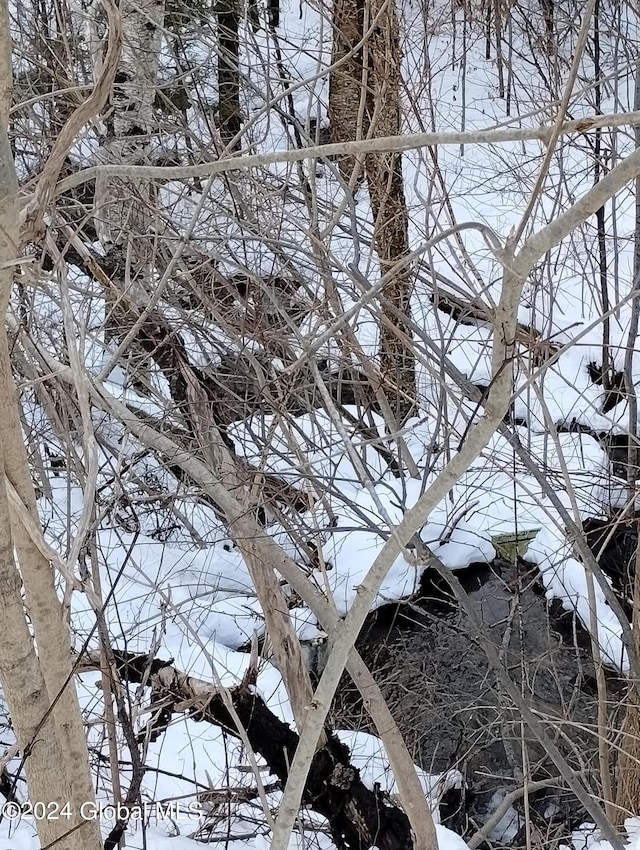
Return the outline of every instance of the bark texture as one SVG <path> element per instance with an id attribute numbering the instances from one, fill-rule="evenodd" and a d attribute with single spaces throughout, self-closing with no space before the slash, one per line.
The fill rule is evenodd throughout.
<path id="1" fill-rule="evenodd" d="M 631 680 L 625 716 L 623 721 L 622 738 L 617 767 L 616 800 L 616 813 L 619 826 L 623 823 L 625 818 L 636 814 L 640 800 L 640 682 Z M 633 634 L 636 654 L 640 653 L 640 545 L 636 550 L 633 604 Z"/>
<path id="2" fill-rule="evenodd" d="M 363 784 L 357 769 L 350 764 L 350 750 L 330 734 L 314 757 L 303 794 L 303 802 L 328 819 L 334 843 L 342 850 L 367 850 L 374 845 L 381 850 L 412 850 L 413 846 L 408 820 L 404 812 L 389 803 L 379 791 L 372 791 Z M 133 683 L 143 683 L 151 685 L 153 700 L 171 701 L 163 718 L 165 725 L 179 706 L 187 706 L 191 718 L 219 725 L 237 736 L 238 730 L 219 691 L 209 683 L 190 677 L 166 662 L 145 655 L 116 651 L 118 670 L 123 680 Z M 264 758 L 273 774 L 284 784 L 298 744 L 298 736 L 289 726 L 274 715 L 255 691 L 254 681 L 249 673 L 241 685 L 229 691 L 236 712 L 245 730 L 251 747 Z M 157 736 L 159 729 L 151 729 L 150 733 Z"/>
<path id="3" fill-rule="evenodd" d="M 333 7 L 333 34 L 332 65 L 338 65 L 331 73 L 329 83 L 329 104 L 328 109 L 332 143 L 343 143 L 366 137 L 368 132 L 368 116 L 364 111 L 367 96 L 367 73 L 365 69 L 363 46 L 358 47 L 363 38 L 365 5 L 364 0 L 335 0 Z M 340 155 L 338 159 L 339 168 L 345 181 L 349 182 L 356 165 L 356 158 L 352 155 Z M 362 174 L 353 179 L 361 183 Z"/>
<path id="4" fill-rule="evenodd" d="M 164 0 L 142 0 L 138 2 L 122 1 L 119 6 L 122 26 L 122 47 L 109 102 L 110 110 L 106 119 L 106 138 L 99 155 L 103 163 L 117 165 L 147 165 L 150 161 L 150 140 L 157 127 L 154 111 L 161 43 L 161 31 L 164 21 Z M 101 177 L 96 180 L 94 222 L 97 235 L 113 266 L 119 268 L 120 276 L 115 280 L 116 288 L 105 295 L 110 313 L 107 323 L 107 336 L 119 339 L 126 330 L 118 325 L 121 317 L 117 307 L 120 294 L 128 288 L 128 296 L 143 306 L 150 296 L 149 287 L 154 263 L 155 241 L 154 234 L 160 226 L 154 214 L 154 187 L 150 181 L 131 181 Z M 99 76 L 101 59 L 97 48 L 94 52 L 95 73 Z M 144 356 L 136 349 L 140 371 L 144 368 Z"/>
<path id="5" fill-rule="evenodd" d="M 333 9 L 333 42 L 332 64 L 343 63 L 330 74 L 329 115 L 333 142 L 345 142 L 370 137 L 394 137 L 400 134 L 401 117 L 400 113 L 401 61 L 398 20 L 393 0 L 336 0 Z M 411 345 L 411 336 L 402 318 L 409 318 L 412 287 L 412 271 L 406 265 L 392 271 L 408 254 L 408 218 L 403 186 L 402 161 L 399 151 L 368 153 L 363 159 L 374 222 L 374 246 L 379 258 L 381 275 L 391 274 L 383 293 L 380 328 L 380 362 L 385 389 L 396 419 L 400 423 L 413 413 L 416 401 L 415 360 Z M 358 185 L 360 164 L 354 156 L 339 157 L 339 167 L 345 180 Z"/>
<path id="6" fill-rule="evenodd" d="M 218 113 L 221 140 L 226 147 L 241 129 L 239 51 L 239 25 L 240 13 L 238 0 L 219 0 L 216 9 L 218 28 Z M 239 148 L 239 141 L 232 148 Z"/>
<path id="7" fill-rule="evenodd" d="M 36 825 L 43 846 L 55 841 L 60 850 L 96 849 L 102 847 L 98 824 L 79 818 L 80 804 L 93 798 L 82 720 L 72 676 L 69 635 L 63 619 L 63 611 L 55 590 L 52 566 L 32 544 L 23 526 L 18 522 L 11 523 L 6 481 L 10 481 L 34 520 L 38 521 L 34 494 L 22 436 L 16 395 L 12 377 L 4 319 L 8 305 L 16 259 L 19 253 L 17 181 L 8 136 L 9 109 L 11 102 L 11 58 L 7 7 L 3 1 L 0 5 L 0 318 L 0 396 L 3 400 L 0 422 L 0 620 L 3 625 L 3 638 L 0 644 L 0 679 L 24 761 L 31 802 L 70 804 L 73 814 L 71 819 L 39 820 Z M 29 618 L 28 623 L 22 597 L 23 583 Z M 39 646 L 37 655 L 31 629 Z"/>
<path id="8" fill-rule="evenodd" d="M 392 388 L 387 390 L 396 419 L 401 423 L 414 412 L 416 395 L 415 380 L 415 359 L 411 344 L 411 332 L 403 325 L 402 316 L 411 317 L 412 271 L 405 265 L 393 273 L 383 293 L 387 303 L 382 302 L 380 356 L 383 375 Z M 374 245 L 379 258 L 381 275 L 386 275 L 409 254 L 408 233 L 408 217 L 404 192 L 401 154 L 396 152 L 369 154 L 365 161 L 368 186 L 374 220 Z M 401 118 L 400 113 L 401 59 L 398 20 L 393 0 L 371 0 L 369 18 L 378 22 L 373 29 L 370 42 L 371 68 L 371 125 L 376 136 L 385 137 L 400 135 Z"/>

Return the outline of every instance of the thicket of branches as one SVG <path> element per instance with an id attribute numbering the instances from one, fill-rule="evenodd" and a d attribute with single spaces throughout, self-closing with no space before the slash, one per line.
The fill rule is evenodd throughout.
<path id="1" fill-rule="evenodd" d="M 581 530 L 584 515 L 604 516 L 615 525 L 636 522 L 637 416 L 635 352 L 640 304 L 640 84 L 636 84 L 638 11 L 631 2 L 395 3 L 384 0 L 341 0 L 292 8 L 277 3 L 102 0 L 84 4 L 46 0 L 3 4 L 0 10 L 0 288 L 5 322 L 0 335 L 0 441 L 4 472 L 0 488 L 0 681 L 17 742 L 4 761 L 5 795 L 15 799 L 24 772 L 31 800 L 86 800 L 98 793 L 132 805 L 140 800 L 149 748 L 180 713 L 219 726 L 241 740 L 253 768 L 262 756 L 282 793 L 275 818 L 257 769 L 254 786 L 276 850 L 285 849 L 302 805 L 325 817 L 337 847 L 435 848 L 436 830 L 407 746 L 376 680 L 354 645 L 369 612 L 388 595 L 410 595 L 425 568 L 440 574 L 481 644 L 509 708 L 547 752 L 557 780 L 615 847 L 622 846 L 617 827 L 640 807 L 638 679 L 640 643 L 630 624 L 640 607 L 634 564 L 614 591 Z M 473 546 L 474 475 L 486 469 L 513 482 L 514 529 L 518 529 L 519 478 L 535 483 L 532 499 L 585 569 L 586 613 L 578 611 L 594 665 L 599 712 L 584 772 L 569 764 L 556 717 L 544 722 L 489 634 L 443 554 L 446 543 Z M 296 732 L 255 689 L 260 661 L 255 639 L 247 669 L 229 688 L 170 662 L 162 644 L 168 619 L 207 657 L 198 619 L 214 601 L 253 597 L 246 635 L 264 626 L 260 648 L 282 677 Z M 326 720 L 345 669 L 360 694 L 394 771 L 399 797 L 368 789 Z M 206 599 L 175 602 L 171 577 L 146 576 L 134 550 L 144 540 L 183 552 L 228 551 L 249 583 L 240 593 L 232 574 L 200 576 Z M 105 738 L 88 752 L 75 678 L 90 669 L 101 672 L 100 720 Z M 96 822 L 38 822 L 41 846 L 103 847 Z M 301 622 L 328 635 L 328 659 L 318 682 L 305 662 Z M 625 719 L 611 708 L 605 667 L 628 675 Z M 601 464 L 577 461 L 567 437 L 587 436 L 609 453 Z M 624 654 L 602 639 L 604 607 L 616 624 Z M 495 102 L 481 102 L 477 76 L 493 67 Z M 341 550 L 359 553 L 373 551 L 352 581 Z M 132 561 L 153 602 L 126 578 Z M 104 846 L 116 847 L 129 824 L 116 823 Z M 524 756 L 516 796 L 532 781 Z M 142 703 L 154 706 L 153 721 L 137 723 Z M 444 91 L 457 72 L 456 98 Z"/>

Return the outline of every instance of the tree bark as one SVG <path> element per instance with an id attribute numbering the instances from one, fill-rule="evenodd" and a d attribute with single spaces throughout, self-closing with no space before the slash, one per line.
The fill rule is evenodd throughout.
<path id="1" fill-rule="evenodd" d="M 401 154 L 397 152 L 369 154 L 365 161 L 365 166 L 374 221 L 374 245 L 379 258 L 381 275 L 385 275 L 409 253 L 408 217 L 404 192 Z M 401 129 L 400 101 L 401 83 L 399 29 L 394 0 L 370 0 L 370 19 L 378 21 L 371 36 L 369 52 L 371 58 L 370 93 L 370 123 L 376 136 L 399 136 Z M 395 310 L 382 309 L 388 320 L 380 323 L 380 358 L 383 375 L 389 384 L 387 391 L 399 425 L 415 411 L 416 397 L 415 374 L 415 357 L 411 348 L 398 333 L 412 337 L 408 326 L 404 326 L 398 315 L 411 317 L 412 270 L 404 263 L 384 290 L 384 296 Z"/>
<path id="2" fill-rule="evenodd" d="M 157 124 L 154 113 L 161 41 L 161 31 L 164 21 L 164 0 L 122 0 L 119 7 L 122 25 L 122 51 L 110 98 L 111 111 L 105 119 L 107 135 L 98 157 L 106 164 L 147 165 L 150 160 L 150 141 Z M 154 188 L 151 181 L 134 182 L 104 177 L 96 179 L 94 218 L 96 232 L 111 265 L 118 273 L 114 278 L 116 290 L 106 293 L 107 309 L 106 337 L 119 340 L 128 328 L 120 326 L 123 312 L 118 309 L 119 295 L 128 288 L 128 297 L 142 305 L 147 303 L 154 262 L 156 220 L 154 216 Z M 138 369 L 143 375 L 147 359 L 143 352 L 134 351 L 139 361 Z M 97 77 L 100 71 L 100 57 L 96 49 L 94 65 Z"/>
<path id="3" fill-rule="evenodd" d="M 223 143 L 226 147 L 240 131 L 242 122 L 240 104 L 239 38 L 239 14 L 238 0 L 219 0 L 216 7 L 218 30 L 218 114 L 220 134 Z M 231 150 L 237 149 L 240 145 L 239 139 Z"/>
<path id="4" fill-rule="evenodd" d="M 24 612 L 22 600 L 22 584 L 14 558 L 7 495 L 3 476 L 0 492 L 0 616 L 3 627 L 3 636 L 0 646 L 0 680 L 19 748 L 23 759 L 29 797 L 32 802 L 40 801 L 57 806 L 59 812 L 66 803 L 73 800 L 70 787 L 65 781 L 64 762 L 58 740 L 57 731 L 40 662 L 37 655 Z M 66 820 L 43 820 L 36 821 L 39 839 L 44 847 L 61 838 L 68 829 Z M 59 842 L 60 850 L 79 850 L 84 844 L 84 837 L 70 835 Z M 6 365 L 3 357 L 0 367 L 3 371 Z M 87 836 L 87 847 L 91 846 L 90 836 Z"/>
<path id="5" fill-rule="evenodd" d="M 329 113 L 333 143 L 346 142 L 368 137 L 397 137 L 400 133 L 400 117 L 401 57 L 398 21 L 393 0 L 335 0 L 333 12 L 334 38 L 331 64 L 343 63 L 330 74 Z M 405 263 L 385 288 L 384 297 L 395 310 L 381 308 L 387 320 L 380 323 L 380 361 L 385 390 L 398 425 L 414 412 L 416 403 L 415 360 L 413 352 L 404 338 L 411 333 L 399 316 L 411 316 L 412 271 Z M 381 276 L 386 274 L 409 253 L 408 234 L 408 218 L 404 193 L 401 154 L 395 151 L 370 153 L 363 159 L 374 222 L 374 246 L 379 258 Z M 339 156 L 339 166 L 344 179 L 357 185 L 359 164 L 354 156 Z"/>
<path id="6" fill-rule="evenodd" d="M 638 401 L 633 374 L 634 357 L 636 353 L 638 332 L 640 321 L 640 177 L 635 182 L 634 274 L 633 287 L 634 293 L 624 366 L 625 389 L 628 401 L 628 436 L 629 442 L 627 475 L 628 497 L 632 503 L 636 499 L 638 472 Z M 640 804 L 640 682 L 636 680 L 630 683 L 628 698 L 622 729 L 623 736 L 617 765 L 616 802 L 617 823 L 622 824 L 625 817 L 636 813 Z M 636 549 L 632 619 L 636 658 L 640 652 L 640 545 Z M 640 107 L 640 72 L 636 72 L 634 108 Z M 636 127 L 634 131 L 636 150 L 640 149 L 640 128 Z M 636 525 L 640 542 L 640 518 L 636 512 Z"/>
<path id="7" fill-rule="evenodd" d="M 351 765 L 349 749 L 333 735 L 328 735 L 324 744 L 315 754 L 302 796 L 303 802 L 328 820 L 334 842 L 342 850 L 365 850 L 375 845 L 381 850 L 414 850 L 408 818 L 398 807 L 389 804 L 381 792 L 371 790 L 364 785 L 357 769 Z M 120 675 L 124 681 L 149 684 L 152 688 L 154 700 L 170 701 L 167 714 L 180 710 L 177 706 L 189 706 L 188 711 L 192 718 L 221 726 L 235 736 L 239 733 L 218 688 L 175 669 L 171 664 L 142 654 L 114 651 Z M 241 684 L 229 691 L 235 709 L 253 749 L 265 759 L 272 773 L 284 784 L 300 738 L 289 726 L 274 715 L 256 692 L 253 677 L 249 674 Z M 156 729 L 149 733 L 157 735 Z"/>
<path id="8" fill-rule="evenodd" d="M 55 840 L 62 850 L 98 849 L 101 845 L 98 823 L 80 818 L 80 804 L 93 798 L 83 724 L 71 671 L 70 641 L 61 605 L 56 593 L 52 566 L 33 545 L 21 524 L 11 521 L 5 481 L 12 483 L 33 519 L 38 522 L 35 500 L 22 434 L 4 322 L 8 306 L 15 265 L 19 252 L 17 180 L 8 137 L 9 108 L 11 103 L 11 58 L 8 11 L 5 2 L 0 2 L 0 318 L 0 396 L 3 400 L 0 422 L 0 620 L 3 624 L 3 638 L 0 642 L 0 678 L 24 761 L 30 801 L 70 806 L 71 818 L 35 821 L 43 846 Z M 29 623 L 25 613 L 22 596 L 23 582 Z M 31 628 L 38 646 L 37 655 Z"/>
<path id="9" fill-rule="evenodd" d="M 367 82 L 364 64 L 363 47 L 356 47 L 363 40 L 365 0 L 334 0 L 332 13 L 333 37 L 331 64 L 338 66 L 330 73 L 328 114 L 330 122 L 331 143 L 344 143 L 367 137 L 368 132 L 368 114 L 364 108 L 367 97 L 366 90 Z M 356 166 L 355 155 L 338 155 L 338 164 L 345 182 L 349 182 Z M 363 175 L 361 171 L 353 178 L 356 186 L 361 183 Z"/>

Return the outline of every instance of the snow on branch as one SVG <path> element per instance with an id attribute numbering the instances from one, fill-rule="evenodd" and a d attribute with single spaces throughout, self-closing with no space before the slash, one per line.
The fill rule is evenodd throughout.
<path id="1" fill-rule="evenodd" d="M 171 661 L 165 661 L 149 655 L 113 649 L 113 657 L 118 675 L 123 681 L 150 687 L 154 705 L 163 707 L 147 727 L 146 736 L 157 738 L 175 713 L 186 713 L 195 721 L 207 722 L 226 729 L 231 735 L 241 736 L 226 697 L 230 697 L 234 711 L 252 748 L 264 758 L 271 772 L 285 785 L 300 736 L 272 712 L 255 690 L 255 669 L 249 668 L 242 681 L 235 687 L 227 689 L 191 676 L 175 667 Z M 328 820 L 334 842 L 342 849 L 376 846 L 382 850 L 412 850 L 413 844 L 408 818 L 402 810 L 391 804 L 379 790 L 371 790 L 363 783 L 358 770 L 351 764 L 349 749 L 333 735 L 327 735 L 326 743 L 315 754 L 301 800 Z M 100 669 L 100 657 L 96 654 L 82 659 L 77 672 Z"/>

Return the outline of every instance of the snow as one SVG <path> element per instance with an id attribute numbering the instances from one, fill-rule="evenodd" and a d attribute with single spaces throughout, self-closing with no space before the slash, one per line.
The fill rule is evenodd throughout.
<path id="1" fill-rule="evenodd" d="M 558 599 L 566 610 L 576 612 L 586 631 L 591 632 L 591 610 L 588 600 L 588 574 L 583 564 L 571 556 L 570 548 L 565 538 L 556 528 L 548 527 L 541 530 L 529 547 L 525 557 L 539 566 L 546 589 L 547 599 Z M 603 659 L 610 666 L 628 671 L 628 660 L 622 637 L 622 627 L 617 617 L 606 602 L 603 590 L 592 577 L 595 605 L 595 616 L 597 624 L 597 639 Z"/>
<path id="2" fill-rule="evenodd" d="M 611 844 L 602 838 L 598 830 L 593 823 L 587 823 L 582 824 L 572 832 L 570 845 L 559 844 L 560 850 L 606 850 L 611 850 Z M 626 850 L 637 850 L 640 846 L 640 817 L 629 817 L 624 820 L 624 831 L 627 837 Z"/>
<path id="3" fill-rule="evenodd" d="M 518 832 L 520 827 L 520 816 L 514 807 L 510 806 L 488 834 L 488 839 L 501 844 L 507 845 L 514 839 Z M 499 808 L 507 794 L 507 789 L 499 789 L 493 795 L 488 805 L 486 814 L 487 818 L 493 814 Z"/>
<path id="4" fill-rule="evenodd" d="M 382 790 L 390 795 L 397 795 L 398 789 L 387 759 L 381 740 L 374 736 L 361 731 L 337 731 L 338 737 L 351 751 L 351 763 L 357 768 L 364 783 L 372 790 L 376 784 Z M 430 774 L 416 766 L 416 772 L 426 798 L 429 800 L 434 820 L 439 824 L 438 804 L 443 795 L 451 789 L 463 789 L 464 780 L 460 771 L 453 769 L 441 774 Z"/>
<path id="5" fill-rule="evenodd" d="M 458 834 L 440 824 L 436 824 L 436 831 L 438 846 L 439 850 L 468 850 L 467 844 L 464 841 Z"/>
<path id="6" fill-rule="evenodd" d="M 310 508 L 291 519 L 266 508 L 266 532 L 305 569 L 317 588 L 331 595 L 339 616 L 345 615 L 390 532 L 442 470 L 480 412 L 444 373 L 443 359 L 477 387 L 490 385 L 492 331 L 487 322 L 461 323 L 430 303 L 434 288 L 491 306 L 499 298 L 502 267 L 480 232 L 471 228 L 436 244 L 417 265 L 413 316 L 420 332 L 441 350 L 438 356 L 416 337 L 420 414 L 406 424 L 401 436 L 418 470 L 418 478 L 396 477 L 370 434 L 374 432 L 383 448 L 397 451 L 381 416 L 345 403 L 341 426 L 324 410 L 288 418 L 259 412 L 227 429 L 239 456 L 308 495 Z M 241 680 L 249 657 L 238 650 L 264 631 L 264 618 L 246 566 L 218 515 L 113 420 L 94 411 L 93 425 L 100 440 L 100 518 L 94 531 L 101 579 L 110 594 L 104 617 L 113 641 L 144 652 L 157 641 L 159 654 L 193 675 L 231 686 Z M 588 366 L 602 363 L 602 312 L 595 227 L 590 223 L 552 251 L 527 282 L 518 320 L 560 348 L 551 363 L 534 363 L 535 344 L 520 343 L 515 371 L 514 431 L 574 518 L 604 517 L 625 502 L 624 482 L 615 479 L 599 435 L 625 433 L 629 414 L 625 401 L 603 412 L 603 389 L 590 379 Z M 526 3 L 512 7 L 518 64 L 510 83 L 511 115 L 499 90 L 496 55 L 487 58 L 482 26 L 470 26 L 447 3 L 423 4 L 402 0 L 403 71 L 417 86 L 405 104 L 405 130 L 479 129 L 502 125 L 533 127 L 549 117 L 550 93 L 523 37 Z M 538 567 L 549 599 L 557 599 L 591 631 L 587 573 L 569 545 L 562 517 L 504 437 L 496 433 L 480 456 L 425 519 L 419 535 L 448 570 L 459 570 L 495 559 L 494 537 L 507 533 L 536 532 L 525 556 Z M 322 299 L 325 271 L 310 252 L 294 166 L 279 163 L 241 186 L 243 221 L 231 218 L 225 180 L 212 180 L 206 200 L 177 181 L 163 183 L 157 203 L 178 230 L 189 225 L 200 201 L 205 201 L 193 241 L 224 273 L 260 276 L 291 272 L 309 303 Z M 538 173 L 544 146 L 528 142 L 441 148 L 433 160 L 427 151 L 411 151 L 403 159 L 411 247 L 416 249 L 457 221 L 477 221 L 503 238 L 516 226 Z M 153 800 L 192 794 L 194 787 L 254 781 L 239 769 L 246 755 L 216 729 L 182 717 L 147 752 L 154 774 L 145 778 L 144 793 Z M 371 244 L 371 207 L 365 185 L 351 202 L 336 178 L 335 163 L 304 164 L 315 191 L 327 267 L 340 309 L 347 312 L 362 295 L 348 268 L 358 256 L 360 272 L 371 282 L 379 276 Z M 293 83 L 293 110 L 303 126 L 326 123 L 331 26 L 314 3 L 283 0 L 277 39 Z M 241 62 L 247 82 L 243 106 L 253 122 L 247 143 L 256 153 L 290 146 L 290 126 L 264 110 L 264 96 L 283 95 L 272 37 L 244 26 Z M 608 245 L 617 265 L 608 296 L 616 305 L 611 317 L 610 355 L 617 370 L 624 366 L 630 315 L 628 296 L 632 274 L 633 194 L 626 188 L 607 209 Z M 262 341 L 161 301 L 162 311 L 177 330 L 191 362 L 202 369 L 218 365 L 222 351 L 238 356 L 263 353 Z M 549 184 L 533 214 L 532 226 L 539 228 L 593 185 L 593 172 L 585 167 L 586 141 L 559 147 L 551 162 Z M 82 515 L 84 495 L 67 468 L 38 503 L 48 541 L 66 558 Z M 125 368 L 114 365 L 103 387 L 139 413 L 169 428 L 182 426 L 181 412 L 172 409 L 167 381 L 157 368 L 150 369 L 151 394 L 130 385 Z M 332 336 L 316 352 L 332 372 L 377 356 L 379 328 L 374 312 L 363 306 L 350 321 L 354 351 Z M 103 338 L 105 305 L 98 292 L 79 289 L 71 295 L 74 314 L 84 317 L 87 330 L 80 354 L 94 378 L 107 366 L 113 353 Z M 380 741 L 364 733 L 341 733 L 366 782 L 396 792 Z M 594 581 L 596 639 L 606 664 L 627 671 L 621 625 Z M 55 351 L 60 347 L 60 299 L 53 280 L 33 291 L 34 333 Z M 209 64 L 215 54 L 215 32 L 205 25 L 187 45 L 201 72 L 192 76 L 202 102 L 214 105 L 219 94 Z M 378 591 L 374 606 L 408 597 L 418 588 L 421 570 L 406 551 L 395 560 Z M 194 823 L 149 825 L 146 846 L 176 850 L 194 846 Z M 265 659 L 256 685 L 272 710 L 289 723 L 293 720 L 278 671 Z M 290 349 L 299 354 L 315 344 L 337 317 L 324 305 L 303 318 Z M 592 63 L 585 59 L 572 104 L 572 116 L 593 113 Z M 52 431 L 40 401 L 28 397 L 28 421 L 64 457 L 64 438 Z M 96 620 L 83 595 L 73 594 L 71 611 L 77 646 L 88 636 Z M 1 822 L 0 837 L 18 850 L 35 848 L 32 825 Z M 290 614 L 299 637 L 308 642 L 323 634 L 306 606 L 295 600 Z M 631 108 L 632 71 L 618 69 L 617 100 L 606 91 L 602 111 Z M 82 706 L 98 722 L 103 708 L 94 677 L 81 677 Z M 462 779 L 455 769 L 436 777 L 417 771 L 429 799 Z M 73 163 L 91 163 L 99 142 L 89 128 L 72 148 Z M 603 140 L 620 157 L 631 148 L 629 134 L 605 130 Z M 332 847 L 325 834 L 294 834 L 290 847 Z M 438 824 L 440 850 L 463 850 L 463 839 Z M 267 828 L 250 839 L 230 839 L 228 847 L 269 847 Z M 189 125 L 210 144 L 208 119 L 190 108 Z M 235 835 L 260 814 L 250 805 L 238 807 Z M 170 83 L 179 70 L 168 49 L 161 65 L 161 81 Z M 574 850 L 608 850 L 603 841 L 575 836 Z M 625 823 L 632 850 L 640 850 L 640 819 Z M 154 140 L 188 161 L 182 138 Z M 37 167 L 38 153 L 25 143 L 20 168 Z M 572 56 L 575 26 L 563 41 L 561 60 Z M 640 390 L 640 357 L 634 353 L 632 378 Z M 129 847 L 144 846 L 140 833 L 130 831 Z M 285 361 L 271 356 L 269 365 L 275 375 Z M 106 801 L 113 792 L 105 778 L 100 792 Z M 144 483 L 163 496 L 152 500 Z M 335 206 L 344 202 L 344 215 L 334 216 Z"/>

